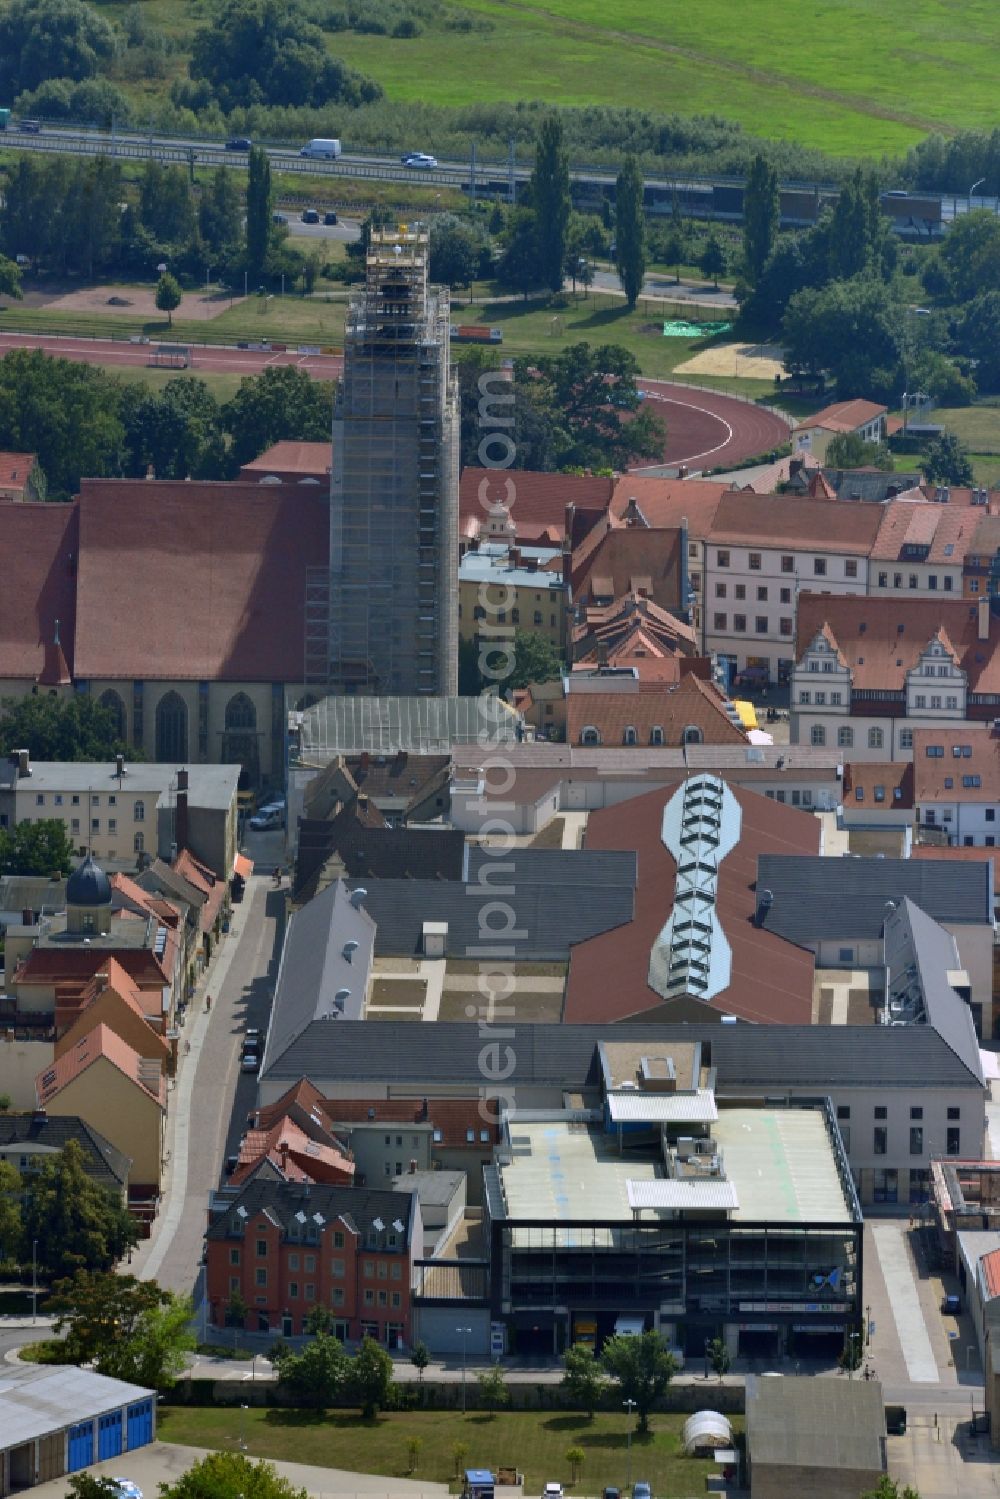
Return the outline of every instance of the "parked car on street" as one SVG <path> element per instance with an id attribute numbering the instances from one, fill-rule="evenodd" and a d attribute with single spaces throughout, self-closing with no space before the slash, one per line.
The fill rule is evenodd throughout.
<path id="1" fill-rule="evenodd" d="M 279 808 L 268 808 L 262 810 L 249 819 L 249 827 L 255 831 L 259 831 L 280 828 L 284 821 L 284 811 Z"/>
<path id="2" fill-rule="evenodd" d="M 328 211 L 324 214 L 323 221 L 324 225 L 330 226 L 331 225 L 338 225 L 338 214 L 334 211 Z"/>
<path id="3" fill-rule="evenodd" d="M 306 208 L 301 215 L 301 222 L 309 224 L 317 224 L 321 221 L 317 210 L 313 208 Z"/>

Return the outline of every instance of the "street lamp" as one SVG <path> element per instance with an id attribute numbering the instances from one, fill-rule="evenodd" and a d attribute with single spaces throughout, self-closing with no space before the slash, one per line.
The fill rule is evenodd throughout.
<path id="1" fill-rule="evenodd" d="M 455 1329 L 462 1336 L 462 1413 L 465 1414 L 467 1409 L 467 1365 L 466 1356 L 467 1350 L 466 1337 L 472 1333 L 471 1327 L 463 1326 Z"/>
<path id="2" fill-rule="evenodd" d="M 848 1341 L 849 1349 L 848 1364 L 849 1380 L 853 1380 L 855 1363 L 857 1358 L 857 1347 L 861 1334 L 856 1331 L 849 1335 Z"/>
<path id="3" fill-rule="evenodd" d="M 246 1430 L 246 1413 L 249 1407 L 245 1404 L 241 1404 L 240 1435 L 240 1439 L 239 1443 L 240 1451 L 245 1453 L 247 1451 Z"/>
<path id="4" fill-rule="evenodd" d="M 913 351 L 912 326 L 908 319 L 918 317 L 927 318 L 931 316 L 930 310 L 925 307 L 909 306 L 906 310 L 906 318 L 903 343 L 904 380 L 908 383 Z M 903 412 L 903 433 L 907 431 L 909 406 L 912 400 L 919 400 L 920 392 L 910 392 L 905 389 L 902 396 Z"/>
<path id="5" fill-rule="evenodd" d="M 972 199 L 978 187 L 982 186 L 986 179 L 985 177 L 981 177 L 970 187 L 969 194 L 969 209 L 971 212 L 972 206 Z"/>
<path id="6" fill-rule="evenodd" d="M 37 1319 L 37 1239 L 33 1239 L 32 1244 L 32 1323 L 35 1324 Z"/>
<path id="7" fill-rule="evenodd" d="M 629 1424 L 627 1432 L 627 1469 L 626 1488 L 631 1490 L 632 1482 L 632 1470 L 631 1449 L 632 1427 L 631 1422 L 632 1412 L 638 1403 L 633 1399 L 626 1399 L 623 1403 L 627 1411 L 629 1420 Z"/>
<path id="8" fill-rule="evenodd" d="M 709 1376 L 709 1362 L 711 1342 L 707 1337 L 704 1342 L 705 1368 L 705 1374 L 704 1376 L 707 1382 Z"/>

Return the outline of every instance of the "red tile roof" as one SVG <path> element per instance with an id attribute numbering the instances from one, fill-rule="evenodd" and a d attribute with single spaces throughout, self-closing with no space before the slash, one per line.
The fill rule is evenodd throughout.
<path id="1" fill-rule="evenodd" d="M 983 1255 L 980 1262 L 982 1267 L 984 1280 L 988 1296 L 994 1298 L 1000 1295 L 1000 1248 Z"/>
<path id="2" fill-rule="evenodd" d="M 914 805 L 914 768 L 912 762 L 851 762 L 845 764 L 843 783 L 844 806 L 859 807 L 869 810 L 912 809 Z M 876 796 L 877 788 L 881 788 L 881 796 Z M 860 798 L 856 795 L 859 788 L 863 793 Z"/>
<path id="3" fill-rule="evenodd" d="M 38 462 L 37 454 L 2 451 L 0 455 L 0 490 L 7 494 L 22 494 Z"/>
<path id="4" fill-rule="evenodd" d="M 227 889 L 227 883 L 218 877 L 205 865 L 198 860 L 186 849 L 182 849 L 170 867 L 205 898 L 201 908 L 200 917 L 201 931 L 206 932 L 211 930 L 223 904 Z"/>
<path id="5" fill-rule="evenodd" d="M 341 1150 L 339 1141 L 332 1136 L 326 1142 L 313 1139 L 292 1119 L 284 1114 L 266 1129 L 250 1129 L 242 1140 L 236 1169 L 230 1177 L 231 1186 L 239 1185 L 257 1170 L 266 1159 L 284 1179 L 304 1182 L 339 1183 L 349 1184 L 354 1181 L 355 1163 Z"/>
<path id="6" fill-rule="evenodd" d="M 887 415 L 887 407 L 860 398 L 832 404 L 800 422 L 792 430 L 800 431 L 818 427 L 835 432 L 852 432 L 867 425 L 878 417 Z"/>
<path id="7" fill-rule="evenodd" d="M 692 726 L 700 729 L 706 744 L 747 743 L 745 731 L 732 722 L 725 710 L 724 701 L 715 688 L 692 673 L 686 673 L 675 686 L 664 687 L 660 682 L 638 682 L 636 691 L 570 691 L 566 699 L 567 743 L 581 744 L 585 727 L 598 728 L 604 746 L 623 746 L 626 727 L 636 728 L 636 753 L 650 745 L 652 729 L 662 728 L 664 746 L 677 746 L 682 743 L 685 730 Z"/>
<path id="8" fill-rule="evenodd" d="M 330 442 L 311 442 L 284 440 L 275 443 L 257 458 L 241 468 L 239 477 L 259 481 L 266 475 L 303 479 L 311 477 L 323 480 L 329 478 L 332 465 L 332 446 Z"/>
<path id="9" fill-rule="evenodd" d="M 797 611 L 796 660 L 800 658 L 818 632 L 826 626 L 852 673 L 854 690 L 902 691 L 906 675 L 935 636 L 956 652 L 972 693 L 1000 694 L 1000 619 L 988 614 L 989 639 L 980 642 L 978 635 L 979 605 L 961 599 L 843 596 L 804 593 L 799 596 Z"/>
<path id="10" fill-rule="evenodd" d="M 573 504 L 578 510 L 592 512 L 594 518 L 607 510 L 613 492 L 613 480 L 608 477 L 509 469 L 497 470 L 469 467 L 462 471 L 459 495 L 460 532 L 464 536 L 476 536 L 487 518 L 489 506 L 499 502 L 508 505 L 518 538 L 524 541 L 548 529 L 557 537 L 564 535 L 567 505 Z"/>
<path id="11" fill-rule="evenodd" d="M 302 678 L 306 568 L 325 566 L 328 553 L 328 498 L 323 490 L 241 483 L 198 483 L 85 479 L 81 485 L 78 602 L 75 675 L 94 678 L 294 681 Z M 114 600 L 115 618 L 129 620 L 128 630 L 109 628 L 108 600 Z"/>
<path id="12" fill-rule="evenodd" d="M 867 556 L 877 535 L 881 518 L 881 507 L 850 504 L 810 497 L 757 495 L 749 492 L 733 492 L 721 497 L 709 534 L 712 542 L 789 549 L 804 547 L 817 552 L 854 553 Z"/>
<path id="13" fill-rule="evenodd" d="M 610 507 L 611 515 L 618 521 L 633 499 L 650 528 L 676 527 L 686 520 L 691 540 L 704 539 L 711 530 L 719 503 L 723 496 L 731 492 L 731 484 L 699 480 L 675 480 L 641 477 L 630 474 L 618 480 Z"/>
<path id="14" fill-rule="evenodd" d="M 583 604 L 596 599 L 619 599 L 630 593 L 643 593 L 664 610 L 681 608 L 682 566 L 680 529 L 674 528 L 651 530 L 627 527 L 615 527 L 602 536 L 580 566 L 574 555 L 572 579 L 574 597 Z"/>
<path id="15" fill-rule="evenodd" d="M 113 949 L 82 946 L 35 947 L 24 959 L 15 972 L 15 982 L 48 986 L 58 984 L 75 985 L 80 991 L 95 973 L 103 969 L 113 955 L 143 992 L 154 991 L 159 993 L 169 977 L 150 949 Z"/>
<path id="16" fill-rule="evenodd" d="M 742 816 L 739 843 L 719 864 L 716 910 L 732 952 L 731 982 L 713 1001 L 691 1001 L 757 1023 L 811 1024 L 813 955 L 753 924 L 758 855 L 768 853 L 817 855 L 821 828 L 815 816 L 730 784 Z M 589 815 L 584 846 L 588 849 L 636 851 L 638 873 L 633 921 L 576 946 L 571 955 L 564 1013 L 566 1023 L 620 1021 L 639 1016 L 665 1003 L 647 983 L 651 949 L 672 908 L 677 865 L 661 839 L 663 809 L 678 787 L 674 783 Z"/>
<path id="17" fill-rule="evenodd" d="M 961 568 L 971 540 L 982 520 L 981 509 L 961 508 L 896 499 L 882 507 L 882 522 L 870 554 L 873 561 L 922 561 Z M 903 549 L 911 547 L 927 548 L 926 555 L 916 558 L 903 556 Z"/>
<path id="18" fill-rule="evenodd" d="M 921 805 L 930 802 L 1000 802 L 1000 741 L 989 725 L 969 723 L 960 728 L 920 729 L 913 731 L 913 765 L 916 802 Z M 979 785 L 968 786 L 963 783 L 968 777 L 978 777 Z M 940 748 L 944 755 L 928 755 L 928 748 Z"/>
<path id="19" fill-rule="evenodd" d="M 0 508 L 0 678 L 37 679 L 46 673 L 46 648 L 53 640 L 58 619 L 63 648 L 70 667 L 73 663 L 73 645 L 75 610 L 75 574 L 78 550 L 78 506 L 2 500 Z"/>
<path id="20" fill-rule="evenodd" d="M 106 1025 L 101 1024 L 89 1032 L 36 1077 L 36 1093 L 39 1104 L 46 1105 L 87 1069 L 102 1059 L 108 1062 L 162 1107 L 166 1108 L 166 1080 L 159 1064 L 143 1059 L 120 1037 Z"/>

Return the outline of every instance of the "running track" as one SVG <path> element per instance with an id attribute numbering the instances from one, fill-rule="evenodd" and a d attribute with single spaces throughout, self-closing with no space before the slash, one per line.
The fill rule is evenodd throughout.
<path id="1" fill-rule="evenodd" d="M 191 351 L 190 370 L 195 373 L 258 375 L 267 367 L 277 365 L 296 365 L 318 380 L 330 380 L 340 376 L 343 361 L 340 355 L 304 355 L 291 348 L 283 352 L 269 352 L 194 344 L 188 346 Z M 121 341 L 12 333 L 0 333 L 0 356 L 13 349 L 41 349 L 50 355 L 108 368 L 150 366 L 155 345 L 133 344 Z"/>
<path id="2" fill-rule="evenodd" d="M 687 464 L 697 468 L 736 467 L 788 441 L 789 429 L 787 423 L 772 412 L 736 398 L 675 383 L 641 379 L 640 385 L 652 407 L 662 418 L 667 430 L 667 438 L 661 463 L 665 465 Z"/>
<path id="3" fill-rule="evenodd" d="M 783 420 L 767 410 L 728 396 L 674 383 L 642 379 L 641 388 L 666 425 L 667 438 L 661 463 L 667 465 L 687 464 L 697 468 L 736 467 L 788 440 L 788 427 Z M 278 365 L 294 365 L 319 381 L 339 378 L 344 363 L 341 355 L 304 355 L 293 349 L 271 352 L 191 344 L 191 372 L 258 376 L 265 368 Z M 154 346 L 117 341 L 1 332 L 0 355 L 15 348 L 40 349 L 54 356 L 109 368 L 149 366 Z"/>

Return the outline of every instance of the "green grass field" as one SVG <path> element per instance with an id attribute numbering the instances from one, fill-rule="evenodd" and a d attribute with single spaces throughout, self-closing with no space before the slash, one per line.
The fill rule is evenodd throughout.
<path id="1" fill-rule="evenodd" d="M 748 131 L 767 137 L 790 138 L 835 154 L 870 156 L 900 152 L 930 130 L 960 126 L 991 129 L 995 119 L 994 61 L 998 36 L 996 7 L 988 0 L 963 0 L 959 15 L 954 0 L 828 0 L 823 6 L 790 8 L 779 0 L 750 0 L 736 11 L 731 0 L 704 0 L 699 6 L 650 5 L 647 0 L 550 0 L 536 5 L 513 0 L 464 0 L 465 7 L 491 18 L 493 31 L 469 34 L 431 31 L 409 40 L 341 33 L 332 38 L 336 52 L 382 81 L 390 97 L 455 105 L 516 97 L 574 104 L 630 105 L 667 112 L 717 114 L 740 121 Z M 512 48 L 519 59 L 515 74 L 508 69 Z"/>
<path id="2" fill-rule="evenodd" d="M 627 1417 L 600 1413 L 590 1423 L 576 1414 L 532 1412 L 498 1414 L 473 1413 L 464 1417 L 455 1412 L 393 1413 L 369 1423 L 353 1413 L 323 1413 L 300 1410 L 250 1409 L 245 1412 L 248 1455 L 396 1476 L 408 1475 L 407 1440 L 416 1435 L 423 1443 L 414 1477 L 448 1483 L 455 1478 L 454 1443 L 462 1442 L 468 1451 L 463 1465 L 481 1467 L 516 1466 L 524 1472 L 524 1494 L 539 1494 L 546 1481 L 559 1480 L 568 1486 L 571 1475 L 565 1452 L 578 1445 L 586 1454 L 574 1492 L 594 1495 L 607 1485 L 621 1486 L 625 1478 Z M 684 1457 L 679 1441 L 684 1415 L 654 1415 L 648 1437 L 632 1436 L 632 1470 L 635 1477 L 649 1481 L 658 1499 L 705 1493 L 705 1477 L 715 1469 L 711 1463 Z M 164 1441 L 234 1451 L 240 1439 L 240 1413 L 233 1410 L 162 1407 L 158 1415 L 158 1436 Z"/>

